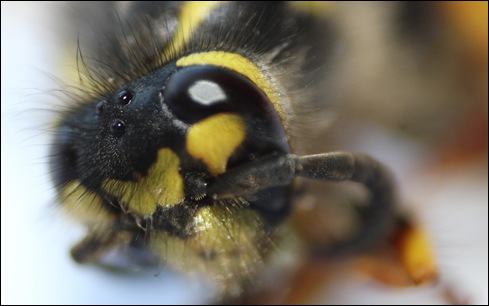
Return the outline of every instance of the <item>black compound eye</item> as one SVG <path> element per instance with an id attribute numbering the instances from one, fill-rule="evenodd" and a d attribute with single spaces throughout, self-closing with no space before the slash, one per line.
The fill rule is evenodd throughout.
<path id="1" fill-rule="evenodd" d="M 126 127 L 124 122 L 123 121 L 119 119 L 115 119 L 111 124 L 110 128 L 112 135 L 114 135 L 116 137 L 121 137 L 125 132 Z"/>
<path id="2" fill-rule="evenodd" d="M 123 90 L 120 91 L 118 95 L 118 100 L 122 105 L 126 105 L 130 103 L 132 101 L 133 95 L 132 91 L 123 89 Z"/>
<path id="3" fill-rule="evenodd" d="M 213 66 L 192 66 L 183 68 L 172 75 L 167 84 L 164 94 L 165 102 L 173 113 L 180 119 L 190 123 L 195 122 L 217 113 L 224 112 L 236 111 L 238 103 L 242 103 L 250 97 L 250 91 L 256 92 L 257 88 L 246 78 L 230 70 Z"/>

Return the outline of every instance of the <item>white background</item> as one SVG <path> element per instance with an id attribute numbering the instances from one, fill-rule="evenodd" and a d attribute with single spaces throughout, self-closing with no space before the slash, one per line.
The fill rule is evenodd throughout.
<path id="1" fill-rule="evenodd" d="M 63 219 L 55 207 L 54 192 L 49 180 L 47 161 L 49 138 L 46 127 L 52 114 L 47 111 L 51 97 L 46 90 L 57 87 L 46 72 L 52 71 L 57 51 L 45 21 L 57 18 L 49 3 L 2 3 L 1 80 L 1 281 L 1 304 L 48 304 L 81 303 L 125 304 L 142 303 L 146 304 L 195 303 L 202 301 L 198 295 L 199 287 L 194 283 L 187 283 L 177 276 L 163 271 L 156 277 L 153 273 L 136 276 L 113 274 L 90 267 L 76 265 L 69 256 L 68 249 L 82 234 L 81 229 Z M 488 219 L 487 158 L 485 163 L 476 163 L 453 169 L 409 175 L 400 173 L 405 179 L 404 192 L 412 203 L 424 203 L 416 207 L 435 242 L 440 263 L 443 284 L 454 288 L 472 303 L 488 304 Z M 396 303 L 444 303 L 440 288 L 430 287 L 402 290 L 385 288 L 369 283 L 356 282 L 346 277 L 333 283 L 328 283 L 314 301 L 332 303 L 356 303 L 381 304 Z M 409 158 L 417 158 L 417 154 L 409 155 L 410 145 L 398 139 L 393 140 L 386 134 L 373 132 L 366 150 L 373 153 L 378 152 L 399 172 L 403 170 L 399 165 L 410 164 Z M 388 141 L 392 147 L 392 141 L 398 141 L 399 151 L 386 151 L 381 148 Z"/>

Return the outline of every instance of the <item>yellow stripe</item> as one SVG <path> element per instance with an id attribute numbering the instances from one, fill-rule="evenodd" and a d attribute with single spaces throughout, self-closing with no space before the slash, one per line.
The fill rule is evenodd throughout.
<path id="1" fill-rule="evenodd" d="M 203 161 L 207 166 L 212 175 L 217 175 L 225 172 L 228 159 L 245 138 L 246 132 L 246 125 L 242 118 L 234 114 L 221 113 L 207 118 L 192 125 L 188 132 L 186 143 L 186 148 L 189 154 L 194 158 Z"/>
<path id="2" fill-rule="evenodd" d="M 285 114 L 278 92 L 273 88 L 270 82 L 256 65 L 248 59 L 238 54 L 221 51 L 211 51 L 209 52 L 195 53 L 180 59 L 176 62 L 177 66 L 182 67 L 194 65 L 210 65 L 227 68 L 236 72 L 248 78 L 264 92 L 273 105 L 283 122 L 284 122 Z"/>
<path id="3" fill-rule="evenodd" d="M 196 28 L 204 21 L 211 11 L 215 9 L 217 6 L 222 5 L 226 1 L 187 1 L 181 5 L 178 21 L 178 27 L 168 48 L 163 53 L 163 58 L 168 59 L 171 54 L 177 54 L 182 51 L 184 47 L 191 37 Z"/>
<path id="4" fill-rule="evenodd" d="M 113 179 L 106 180 L 102 185 L 103 189 L 109 194 L 115 196 L 127 210 L 129 212 L 138 214 L 139 216 L 148 217 L 155 211 L 157 205 L 168 206 L 177 204 L 183 201 L 184 195 L 183 180 L 179 172 L 179 167 L 180 161 L 177 155 L 171 149 L 163 148 L 158 151 L 157 160 L 149 170 L 147 176 L 141 178 L 136 182 L 115 180 Z"/>

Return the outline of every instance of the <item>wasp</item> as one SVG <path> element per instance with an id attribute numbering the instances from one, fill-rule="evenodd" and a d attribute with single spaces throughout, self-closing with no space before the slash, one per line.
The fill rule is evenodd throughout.
<path id="1" fill-rule="evenodd" d="M 78 72 L 67 78 L 78 82 L 78 92 L 71 96 L 76 102 L 61 112 L 55 124 L 50 157 L 50 165 L 60 209 L 86 226 L 87 234 L 70 252 L 78 263 L 92 263 L 115 269 L 134 269 L 162 264 L 176 271 L 196 273 L 209 279 L 222 299 L 242 297 L 257 289 L 260 275 L 286 239 L 290 216 L 294 214 L 296 199 L 311 181 L 335 182 L 348 181 L 361 185 L 368 193 L 364 204 L 355 208 L 358 219 L 356 230 L 338 240 L 304 246 L 311 252 L 325 256 L 349 254 L 373 247 L 391 239 L 401 223 L 404 230 L 409 227 L 398 214 L 395 182 L 389 170 L 374 158 L 365 154 L 342 151 L 326 152 L 307 151 L 308 146 L 298 130 L 314 129 L 315 122 L 328 120 L 322 111 L 327 106 L 321 81 L 328 67 L 328 23 L 312 10 L 295 3 L 275 2 L 105 2 L 95 6 L 75 4 L 77 34 L 75 63 Z M 425 247 L 420 234 L 410 231 L 408 240 L 423 246 L 407 247 L 407 257 Z"/>

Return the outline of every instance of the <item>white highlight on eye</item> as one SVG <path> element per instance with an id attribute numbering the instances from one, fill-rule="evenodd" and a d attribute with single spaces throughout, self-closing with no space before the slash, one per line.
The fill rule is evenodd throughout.
<path id="1" fill-rule="evenodd" d="M 223 89 L 217 84 L 211 81 L 205 80 L 198 80 L 188 89 L 188 93 L 193 100 L 203 105 L 211 105 L 221 101 L 225 100 L 227 97 Z"/>

